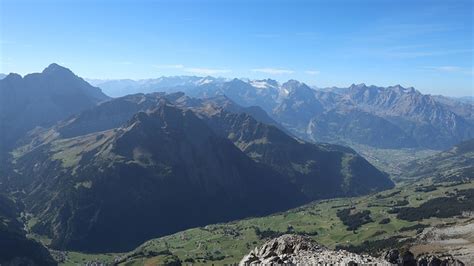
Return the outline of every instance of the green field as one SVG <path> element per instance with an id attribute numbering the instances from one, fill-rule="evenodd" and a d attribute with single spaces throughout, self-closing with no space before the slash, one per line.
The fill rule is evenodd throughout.
<path id="1" fill-rule="evenodd" d="M 270 236 L 287 232 L 304 234 L 309 235 L 318 242 L 332 248 L 338 245 L 359 245 L 368 240 L 386 239 L 393 236 L 412 237 L 416 235 L 416 229 L 399 231 L 402 228 L 416 225 L 420 222 L 413 222 L 397 219 L 396 214 L 387 213 L 397 201 L 408 200 L 408 206 L 416 207 L 430 199 L 445 196 L 447 192 L 474 188 L 474 182 L 459 184 L 437 184 L 437 189 L 429 192 L 414 192 L 417 187 L 433 185 L 430 181 L 411 184 L 401 184 L 393 189 L 371 195 L 353 198 L 342 198 L 318 201 L 295 209 L 265 217 L 252 218 L 221 224 L 208 225 L 204 227 L 191 229 L 148 241 L 133 251 L 127 253 L 113 254 L 86 254 L 74 252 L 65 252 L 62 264 L 67 265 L 79 264 L 90 261 L 110 263 L 117 259 L 123 261 L 124 265 L 158 264 L 172 261 L 177 258 L 184 262 L 191 261 L 197 264 L 221 264 L 236 263 L 253 248 L 263 243 L 265 239 L 262 235 Z M 356 210 L 369 210 L 373 221 L 363 225 L 355 231 L 349 231 L 336 214 L 338 210 L 344 209 L 352 206 Z M 458 218 L 429 218 L 420 223 L 432 226 L 440 223 L 457 222 L 463 222 Z M 378 224 L 383 218 L 390 218 L 390 222 L 386 224 Z"/>

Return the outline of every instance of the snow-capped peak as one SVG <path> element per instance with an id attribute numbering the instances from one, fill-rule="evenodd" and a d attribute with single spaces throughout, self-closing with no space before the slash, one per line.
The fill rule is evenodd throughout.
<path id="1" fill-rule="evenodd" d="M 198 86 L 207 84 L 211 83 L 215 81 L 215 79 L 211 77 L 205 77 L 203 78 L 202 78 L 196 82 L 196 86 L 197 84 Z"/>
<path id="2" fill-rule="evenodd" d="M 265 80 L 253 80 L 248 83 L 254 87 L 260 89 L 277 88 L 279 87 L 277 82 L 272 80 L 268 80 L 269 79 Z"/>

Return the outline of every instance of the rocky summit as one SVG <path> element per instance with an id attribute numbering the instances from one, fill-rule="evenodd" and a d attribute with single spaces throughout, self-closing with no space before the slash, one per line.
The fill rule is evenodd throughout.
<path id="1" fill-rule="evenodd" d="M 351 265 L 362 264 L 391 265 L 386 261 L 366 255 L 360 255 L 342 250 L 335 251 L 319 245 L 308 237 L 297 235 L 286 234 L 268 241 L 260 247 L 257 247 L 253 250 L 241 260 L 239 265 L 277 265 L 281 264 L 286 265 Z"/>
<path id="2" fill-rule="evenodd" d="M 286 234 L 270 240 L 266 242 L 260 247 L 254 249 L 240 261 L 239 265 L 322 265 L 375 265 L 432 266 L 438 266 L 442 265 L 451 266 L 464 266 L 464 263 L 449 254 L 445 254 L 438 256 L 431 254 L 420 254 L 416 259 L 413 253 L 407 250 L 402 252 L 396 249 L 387 250 L 379 257 L 374 257 L 364 254 L 358 254 L 343 250 L 332 250 L 320 245 L 307 236 L 290 234 Z"/>

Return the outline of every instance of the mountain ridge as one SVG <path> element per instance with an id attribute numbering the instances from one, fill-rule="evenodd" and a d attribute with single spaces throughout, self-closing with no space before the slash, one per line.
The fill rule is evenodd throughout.
<path id="1" fill-rule="evenodd" d="M 469 120 L 473 112 L 472 108 L 465 107 L 462 113 L 456 110 L 450 105 L 444 104 L 429 95 L 424 95 L 413 88 L 404 88 L 399 85 L 385 88 L 361 84 L 352 86 L 346 89 L 322 90 L 315 90 L 300 82 L 292 80 L 277 87 L 259 83 L 257 87 L 253 87 L 252 82 L 235 80 L 220 84 L 207 84 L 202 87 L 193 88 L 190 93 L 193 97 L 209 97 L 213 95 L 223 94 L 243 106 L 258 105 L 270 114 L 273 118 L 287 127 L 296 135 L 302 138 L 319 141 L 320 132 L 312 132 L 308 133 L 307 129 L 314 117 L 332 118 L 326 115 L 330 111 L 359 113 L 363 111 L 386 121 L 383 122 L 407 134 L 411 140 L 401 146 L 442 149 L 474 136 L 474 124 Z M 351 130 L 347 130 L 342 136 L 334 131 L 328 132 L 326 141 L 336 142 L 348 137 L 351 142 Z M 366 143 L 378 147 L 401 147 L 390 143 L 389 139 L 381 144 L 369 138 Z M 370 127 L 376 133 L 380 127 Z M 426 141 L 431 137 L 437 141 Z M 327 120 L 331 123 L 338 123 L 334 121 Z"/>
<path id="2" fill-rule="evenodd" d="M 0 132 L 2 133 L 0 147 L 0 151 L 4 152 L 12 147 L 19 138 L 28 131 L 38 126 L 46 127 L 50 126 L 56 122 L 85 109 L 92 107 L 98 103 L 109 98 L 101 92 L 99 88 L 93 87 L 81 78 L 77 76 L 68 69 L 53 63 L 46 68 L 40 73 L 34 73 L 23 76 L 12 73 L 0 80 Z"/>
<path id="3" fill-rule="evenodd" d="M 249 216 L 266 214 L 295 206 L 305 201 L 304 197 L 287 181 L 279 174 L 252 161 L 225 138 L 219 137 L 189 110 L 182 110 L 162 102 L 156 109 L 148 112 L 139 112 L 121 127 L 69 139 L 57 140 L 41 145 L 17 159 L 15 164 L 19 172 L 27 176 L 37 176 L 30 183 L 25 203 L 29 210 L 37 215 L 42 222 L 34 227 L 35 232 L 45 234 L 52 238 L 52 247 L 97 251 L 130 249 L 146 239 L 195 226 Z M 117 236 L 114 232 L 127 224 L 135 225 Z M 29 165 L 33 160 L 42 166 L 30 171 Z M 74 151 L 74 147 L 81 144 L 85 149 Z M 57 196 L 51 197 L 45 196 L 45 190 Z M 287 196 L 281 197 L 279 191 L 284 189 Z M 57 182 L 53 177 L 62 172 Z M 102 192 L 111 196 L 105 198 L 101 197 Z M 126 242 L 116 241 L 125 237 Z M 160 219 L 163 215 L 167 216 L 166 220 Z M 36 190 L 40 185 L 42 192 Z M 147 211 L 153 209 L 153 215 Z M 113 221 L 120 218 L 121 222 Z M 247 206 L 251 201 L 253 206 Z"/>
<path id="4" fill-rule="evenodd" d="M 400 85 L 381 87 L 363 84 L 353 84 L 346 88 L 336 88 L 314 89 L 299 81 L 292 80 L 282 83 L 270 79 L 256 80 L 238 79 L 220 80 L 210 79 L 205 84 L 189 83 L 183 87 L 182 83 L 163 85 L 159 89 L 170 92 L 180 90 L 191 96 L 203 98 L 225 95 L 241 106 L 259 106 L 298 137 L 313 141 L 328 141 L 334 143 L 350 144 L 354 142 L 379 148 L 445 149 L 463 140 L 474 137 L 474 105 L 466 101 L 445 97 L 423 94 L 411 86 L 407 88 Z M 363 127 L 349 121 L 344 122 L 338 117 L 334 115 L 344 113 L 362 121 L 369 115 L 387 126 L 385 127 L 367 125 Z M 389 138 L 382 139 L 378 136 L 385 135 L 384 128 L 393 128 L 393 132 L 399 132 L 403 137 L 391 142 Z M 352 132 L 361 132 L 369 130 L 371 136 L 361 142 L 358 133 L 352 136 Z M 344 131 L 330 125 L 345 122 Z M 319 132 L 318 128 L 326 128 L 324 132 Z M 186 75 L 181 78 L 186 79 Z"/>
<path id="5" fill-rule="evenodd" d="M 276 125 L 267 125 L 256 120 L 242 108 L 221 97 L 212 102 L 211 98 L 203 100 L 190 98 L 181 93 L 166 94 L 132 95 L 108 101 L 43 131 L 33 132 L 29 143 L 15 151 L 12 180 L 25 190 L 24 201 L 27 209 L 42 221 L 33 227 L 34 232 L 52 238 L 52 247 L 65 247 L 75 250 L 105 251 L 104 247 L 119 250 L 130 248 L 149 238 L 209 223 L 265 214 L 297 206 L 310 200 L 338 196 L 360 195 L 393 187 L 393 182 L 349 148 L 331 145 L 304 143 L 289 136 Z M 126 245 L 121 246 L 113 232 L 111 217 L 117 218 L 118 213 L 128 213 L 120 219 L 125 223 L 138 225 L 120 235 L 128 240 Z M 146 213 L 150 208 L 168 216 L 169 223 L 158 221 L 159 217 Z M 103 125 L 103 117 L 118 110 L 123 111 L 109 124 Z M 179 212 L 195 218 L 180 223 Z M 148 219 L 156 225 L 133 221 L 139 217 Z M 204 212 L 200 206 L 212 206 L 212 213 Z M 233 114 L 228 109 L 240 111 Z M 94 247 L 86 243 L 97 243 Z M 103 193 L 110 196 L 103 199 Z M 126 226 L 120 222 L 116 226 Z"/>

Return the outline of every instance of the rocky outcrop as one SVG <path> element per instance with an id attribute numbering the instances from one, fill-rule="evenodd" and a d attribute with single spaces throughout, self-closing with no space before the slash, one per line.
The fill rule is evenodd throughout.
<path id="1" fill-rule="evenodd" d="M 452 255 L 447 255 L 442 257 L 438 257 L 433 255 L 427 255 L 425 256 L 420 256 L 417 260 L 417 264 L 413 264 L 415 265 L 424 266 L 442 266 L 440 265 L 447 266 L 464 266 L 465 264 L 459 260 L 455 259 Z"/>
<path id="2" fill-rule="evenodd" d="M 373 257 L 369 255 L 352 253 L 344 250 L 331 250 L 323 246 L 319 245 L 309 237 L 297 235 L 286 234 L 268 241 L 261 246 L 254 249 L 240 261 L 239 265 L 321 265 L 385 265 L 422 266 L 438 266 L 442 265 L 451 266 L 464 266 L 465 264 L 450 255 L 437 256 L 431 255 L 422 255 L 415 258 L 414 254 L 407 250 L 402 252 L 396 249 L 387 250 L 380 258 Z"/>
<path id="3" fill-rule="evenodd" d="M 383 260 L 366 255 L 361 255 L 342 250 L 335 251 L 319 245 L 308 237 L 287 234 L 271 240 L 267 242 L 261 247 L 257 247 L 242 259 L 239 265 L 268 265 L 272 264 L 297 265 L 313 265 L 324 264 L 347 265 L 366 264 L 391 265 Z"/>
<path id="4" fill-rule="evenodd" d="M 438 266 L 442 265 L 449 266 L 464 266 L 465 264 L 451 255 L 447 254 L 442 256 L 428 255 L 421 255 L 416 258 L 412 252 L 406 251 L 402 253 L 395 249 L 393 249 L 385 252 L 383 256 L 384 259 L 391 264 L 395 265 L 412 266 Z"/>

